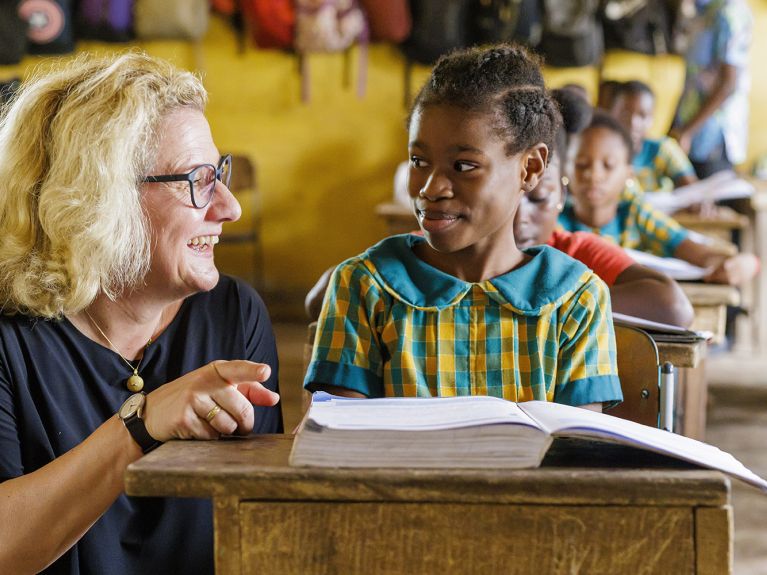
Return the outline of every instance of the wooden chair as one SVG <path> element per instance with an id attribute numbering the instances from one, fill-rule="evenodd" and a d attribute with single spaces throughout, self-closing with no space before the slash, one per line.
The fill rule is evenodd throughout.
<path id="1" fill-rule="evenodd" d="M 217 260 L 217 264 L 222 271 L 244 278 L 257 288 L 261 287 L 263 279 L 263 260 L 260 227 L 260 208 L 255 165 L 248 156 L 232 154 L 232 175 L 230 189 L 241 205 L 242 215 L 239 221 L 225 224 L 224 231 L 221 237 L 221 261 Z"/>
<path id="2" fill-rule="evenodd" d="M 661 386 L 661 371 L 657 345 L 648 333 L 637 328 L 620 325 L 615 325 L 618 370 L 624 398 L 622 403 L 608 412 L 611 415 L 655 427 L 659 427 L 672 431 L 674 390 L 673 385 L 673 368 L 670 363 L 664 364 L 664 370 L 672 372 L 664 374 L 663 382 L 665 387 Z"/>

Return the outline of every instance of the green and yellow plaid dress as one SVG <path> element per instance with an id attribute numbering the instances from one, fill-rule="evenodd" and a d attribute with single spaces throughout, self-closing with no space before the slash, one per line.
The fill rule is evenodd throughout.
<path id="1" fill-rule="evenodd" d="M 603 227 L 594 228 L 583 223 L 578 220 L 572 204 L 568 202 L 559 216 L 558 224 L 567 232 L 585 231 L 597 234 L 623 247 L 648 252 L 661 257 L 672 257 L 679 244 L 691 233 L 672 218 L 657 210 L 638 196 L 631 199 L 621 199 L 618 204 L 615 218 Z"/>
<path id="2" fill-rule="evenodd" d="M 325 297 L 305 386 L 312 391 L 319 384 L 339 386 L 360 392 L 369 397 L 490 395 L 514 401 L 544 400 L 576 405 L 598 402 L 614 403 L 622 399 L 615 361 L 615 347 L 608 290 L 604 283 L 583 264 L 546 245 L 527 250 L 532 259 L 521 267 L 499 277 L 479 283 L 466 282 L 435 269 L 418 258 L 411 247 L 424 239 L 413 234 L 389 237 L 360 255 L 343 262 L 335 271 Z"/>

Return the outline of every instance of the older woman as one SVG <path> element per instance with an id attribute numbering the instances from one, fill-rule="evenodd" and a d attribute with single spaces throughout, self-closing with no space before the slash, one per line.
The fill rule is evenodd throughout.
<path id="1" fill-rule="evenodd" d="M 24 85 L 2 118 L 0 134 L 0 298 L 4 314 L 0 318 L 0 483 L 0 564 L 3 572 L 110 573 L 197 573 L 213 571 L 210 505 L 198 500 L 131 499 L 122 492 L 125 466 L 168 439 L 216 439 L 222 434 L 282 431 L 277 392 L 277 355 L 270 321 L 260 297 L 245 284 L 219 275 L 212 257 L 224 222 L 238 219 L 241 209 L 229 190 L 230 157 L 220 157 L 203 114 L 206 92 L 195 76 L 143 55 L 132 53 L 105 60 L 83 58 Z"/>

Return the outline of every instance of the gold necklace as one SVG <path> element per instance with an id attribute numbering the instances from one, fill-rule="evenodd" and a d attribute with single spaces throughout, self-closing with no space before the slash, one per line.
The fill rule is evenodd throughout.
<path id="1" fill-rule="evenodd" d="M 99 332 L 109 344 L 113 350 L 128 366 L 133 372 L 133 373 L 125 382 L 129 391 L 136 393 L 142 390 L 144 386 L 144 380 L 138 373 L 143 357 L 143 353 L 138 363 L 135 367 L 118 351 L 116 347 L 107 336 L 92 317 L 87 310 L 84 310 L 89 319 Z M 148 348 L 152 341 L 151 336 L 144 349 Z"/>

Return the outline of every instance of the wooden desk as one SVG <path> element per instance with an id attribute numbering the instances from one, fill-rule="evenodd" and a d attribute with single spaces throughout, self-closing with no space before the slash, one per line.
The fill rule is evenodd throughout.
<path id="1" fill-rule="evenodd" d="M 540 470 L 356 470 L 293 468 L 287 465 L 291 436 L 262 436 L 247 439 L 212 442 L 169 442 L 130 466 L 126 473 L 126 492 L 135 496 L 211 497 L 214 501 L 216 573 L 222 574 L 348 574 L 545 573 L 549 574 L 690 573 L 718 575 L 732 572 L 733 526 L 729 480 L 721 473 L 698 469 L 646 452 L 605 444 L 555 443 Z"/>
<path id="2" fill-rule="evenodd" d="M 703 218 L 698 215 L 685 212 L 677 212 L 671 216 L 684 227 L 717 240 L 723 247 L 729 245 L 732 249 L 732 235 L 733 231 L 746 229 L 749 225 L 749 219 L 747 215 L 739 213 L 727 206 L 716 206 L 717 213 L 716 217 L 708 218 Z"/>
<path id="3" fill-rule="evenodd" d="M 725 285 L 680 282 L 680 285 L 693 306 L 695 315 L 691 329 L 698 331 L 709 331 L 713 333 L 712 343 L 718 344 L 724 341 L 725 333 L 727 306 L 740 306 L 740 293 L 736 287 Z"/>

